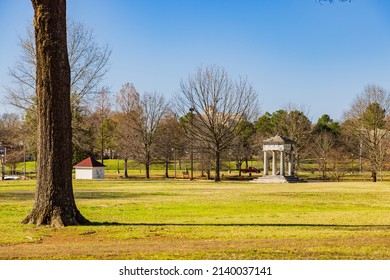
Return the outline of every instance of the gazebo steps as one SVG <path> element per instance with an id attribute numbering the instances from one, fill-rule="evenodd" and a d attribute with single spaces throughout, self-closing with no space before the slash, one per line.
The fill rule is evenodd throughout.
<path id="1" fill-rule="evenodd" d="M 288 183 L 299 183 L 308 182 L 296 176 L 292 176 L 294 175 L 290 176 L 284 176 Z"/>
<path id="2" fill-rule="evenodd" d="M 267 176 L 260 177 L 250 182 L 257 183 L 301 183 L 306 182 L 306 181 L 295 176 L 283 176 L 275 175 L 277 176 L 271 175 L 265 175 Z"/>

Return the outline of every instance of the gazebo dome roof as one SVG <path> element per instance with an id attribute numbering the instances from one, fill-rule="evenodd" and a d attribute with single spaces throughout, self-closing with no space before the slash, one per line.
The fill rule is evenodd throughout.
<path id="1" fill-rule="evenodd" d="M 295 144 L 295 141 L 292 140 L 288 138 L 278 135 L 275 136 L 270 138 L 263 141 L 264 144 L 271 145 L 276 145 L 291 144 Z"/>

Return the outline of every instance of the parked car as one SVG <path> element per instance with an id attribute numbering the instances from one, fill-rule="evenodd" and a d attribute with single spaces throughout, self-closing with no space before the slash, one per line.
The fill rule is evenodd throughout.
<path id="1" fill-rule="evenodd" d="M 18 180 L 19 178 L 19 176 L 13 175 L 6 175 L 5 177 L 4 175 L 4 180 Z"/>
<path id="2" fill-rule="evenodd" d="M 259 169 L 252 167 L 247 167 L 249 168 L 245 168 L 241 169 L 241 172 L 244 173 L 260 173 L 260 169 Z"/>

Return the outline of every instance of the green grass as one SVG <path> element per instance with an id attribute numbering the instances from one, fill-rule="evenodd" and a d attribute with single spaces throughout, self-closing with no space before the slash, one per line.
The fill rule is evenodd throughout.
<path id="1" fill-rule="evenodd" d="M 308 180 L 312 180 L 323 181 L 322 173 L 317 170 L 317 165 L 314 160 L 309 160 L 302 163 L 299 171 L 297 171 L 297 175 L 302 178 Z M 115 179 L 119 179 L 123 176 L 124 160 L 110 159 L 105 159 L 104 163 L 106 166 L 105 173 L 107 178 Z M 359 174 L 358 167 L 358 163 L 354 161 L 354 172 L 347 171 L 341 179 L 341 181 L 366 181 L 368 182 L 372 180 L 371 175 L 365 163 L 364 168 L 364 172 Z M 128 176 L 134 178 L 145 178 L 145 167 L 133 160 L 128 160 Z M 221 173 L 221 175 L 225 175 L 225 178 L 231 176 L 238 176 L 239 172 L 235 167 L 235 162 L 223 162 Z M 158 178 L 163 178 L 165 175 L 165 166 L 162 161 L 158 161 L 151 165 L 151 177 Z M 36 162 L 26 162 L 26 167 L 27 177 L 35 180 L 36 172 Z M 181 165 L 177 162 L 177 178 L 182 178 L 182 173 L 185 169 L 190 167 L 189 160 L 182 159 Z M 250 160 L 247 165 L 262 169 L 263 168 L 263 164 L 261 160 Z M 16 171 L 19 175 L 23 175 L 24 163 L 22 162 L 16 165 Z M 200 178 L 201 178 L 201 170 L 198 170 L 199 165 L 195 161 L 194 176 Z M 387 167 L 383 174 L 383 181 L 390 181 L 390 172 Z M 174 164 L 171 159 L 169 166 L 169 176 L 174 178 Z M 348 171 L 351 165 L 348 161 L 345 165 Z M 246 178 L 250 175 L 248 174 L 240 174 Z M 261 176 L 262 173 L 258 174 L 251 174 L 254 176 Z M 227 173 L 229 168 L 231 169 L 231 173 Z M 380 181 L 380 174 L 378 174 L 378 181 Z M 6 169 L 10 172 L 10 166 Z M 118 172 L 118 162 L 119 164 L 119 175 Z M 214 176 L 214 169 L 211 175 Z M 329 177 L 328 181 L 332 181 Z M 242 167 L 244 169 L 244 163 Z"/>
<path id="2" fill-rule="evenodd" d="M 390 183 L 350 182 L 338 183 L 276 184 L 255 184 L 247 182 L 228 182 L 216 183 L 204 181 L 172 180 L 132 180 L 74 181 L 76 202 L 80 210 L 93 224 L 89 226 L 69 227 L 57 230 L 53 228 L 19 224 L 33 206 L 35 180 L 25 181 L 0 181 L 0 259 L 390 259 Z"/>

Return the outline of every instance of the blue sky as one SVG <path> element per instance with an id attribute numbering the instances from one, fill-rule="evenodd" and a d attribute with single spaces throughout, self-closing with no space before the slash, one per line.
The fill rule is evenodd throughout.
<path id="1" fill-rule="evenodd" d="M 201 65 L 216 65 L 224 67 L 233 78 L 246 75 L 258 94 L 262 112 L 279 110 L 290 103 L 304 109 L 315 123 L 318 117 L 326 113 L 338 121 L 349 107 L 356 95 L 360 94 L 366 84 L 373 83 L 390 90 L 390 0 L 353 0 L 349 3 L 320 4 L 317 0 L 163 0 L 158 1 L 146 0 L 68 0 L 68 17 L 93 29 L 99 44 L 109 44 L 112 50 L 110 70 L 102 84 L 110 87 L 114 94 L 127 82 L 133 83 L 139 91 L 157 91 L 164 94 L 169 98 L 178 92 L 180 80 L 185 78 Z M 14 64 L 20 52 L 17 46 L 17 38 L 24 35 L 26 26 L 32 21 L 33 11 L 30 0 L 0 0 L 0 100 L 4 99 L 5 91 L 3 87 L 11 83 L 6 70 Z M 0 102 L 0 114 L 14 110 Z"/>

